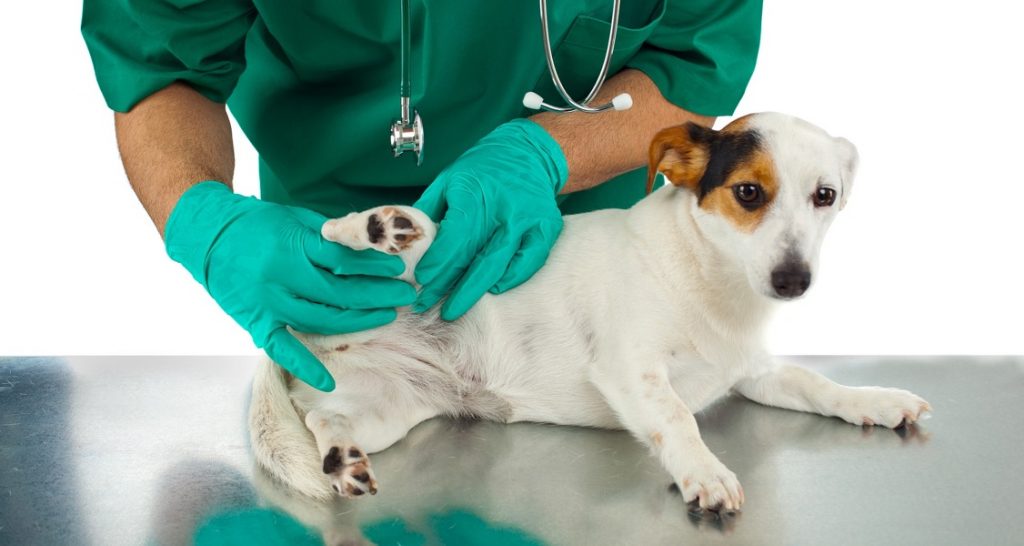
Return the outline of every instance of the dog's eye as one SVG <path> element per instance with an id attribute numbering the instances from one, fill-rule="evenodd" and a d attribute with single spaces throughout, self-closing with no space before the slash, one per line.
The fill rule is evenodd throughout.
<path id="1" fill-rule="evenodd" d="M 836 191 L 833 189 L 825 187 L 819 187 L 813 196 L 813 202 L 816 207 L 829 207 L 835 202 L 836 196 Z"/>
<path id="2" fill-rule="evenodd" d="M 764 203 L 764 195 L 760 186 L 752 183 L 743 183 L 733 186 L 733 193 L 739 204 L 748 210 L 754 210 Z"/>

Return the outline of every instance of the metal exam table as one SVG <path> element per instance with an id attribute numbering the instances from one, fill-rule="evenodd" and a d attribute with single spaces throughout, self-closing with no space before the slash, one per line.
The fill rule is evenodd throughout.
<path id="1" fill-rule="evenodd" d="M 0 545 L 350 544 L 591 545 L 731 544 L 802 545 L 1024 544 L 1024 357 L 805 357 L 789 359 L 849 385 L 874 384 L 907 388 L 931 401 L 935 416 L 918 427 L 899 431 L 851 426 L 838 420 L 765 407 L 730 397 L 698 416 L 707 445 L 739 476 L 748 500 L 741 515 L 729 518 L 692 516 L 657 462 L 627 433 L 533 424 L 505 425 L 435 419 L 421 425 L 395 447 L 371 457 L 382 489 L 374 498 L 320 503 L 293 496 L 252 467 L 246 425 L 249 385 L 256 357 L 79 357 L 71 358 L 0 358 Z"/>

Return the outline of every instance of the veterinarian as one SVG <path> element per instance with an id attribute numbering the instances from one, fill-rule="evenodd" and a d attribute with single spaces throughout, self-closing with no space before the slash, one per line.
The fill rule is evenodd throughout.
<path id="1" fill-rule="evenodd" d="M 608 78 L 594 104 L 628 92 L 633 108 L 599 113 L 535 113 L 522 105 L 524 91 L 557 98 L 546 64 L 537 7 L 533 2 L 413 2 L 410 11 L 412 102 L 429 129 L 421 166 L 413 157 L 394 157 L 384 131 L 396 116 L 399 92 L 401 19 L 399 1 L 314 3 L 253 0 L 127 2 L 123 0 L 84 0 L 82 30 L 105 101 L 114 112 L 117 140 L 128 179 L 165 241 L 169 256 L 183 265 L 275 361 L 317 389 L 333 390 L 333 380 L 318 360 L 286 330 L 286 325 L 308 332 L 336 334 L 378 327 L 393 320 L 400 305 L 422 312 L 447 297 L 440 314 L 450 321 L 464 314 L 485 292 L 502 293 L 529 279 L 543 264 L 562 227 L 561 215 L 609 207 L 628 207 L 643 196 L 647 144 L 658 129 L 688 121 L 711 125 L 717 116 L 732 114 L 754 69 L 760 34 L 761 0 L 639 0 L 623 3 Z M 370 251 L 357 252 L 323 240 L 318 232 L 325 219 L 384 204 L 411 204 L 440 222 L 438 237 L 416 269 L 422 292 L 392 278 L 404 269 L 399 258 Z M 547 6 L 553 55 L 560 78 L 572 97 L 586 96 L 603 64 L 613 0 L 558 0 Z M 259 155 L 261 199 L 236 195 L 231 190 L 234 156 L 225 102 Z"/>

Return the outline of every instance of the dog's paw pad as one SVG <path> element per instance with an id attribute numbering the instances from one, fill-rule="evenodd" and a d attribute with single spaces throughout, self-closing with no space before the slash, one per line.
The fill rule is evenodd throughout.
<path id="1" fill-rule="evenodd" d="M 354 498 L 367 494 L 377 494 L 377 483 L 370 465 L 369 459 L 362 450 L 354 446 L 333 446 L 323 458 L 323 472 L 328 475 L 332 487 L 341 497 Z"/>
<path id="2" fill-rule="evenodd" d="M 371 244 L 380 250 L 392 254 L 396 254 L 406 249 L 416 241 L 422 238 L 424 234 L 422 227 L 408 214 L 399 208 L 390 207 L 382 207 L 368 217 L 367 222 L 367 235 Z"/>

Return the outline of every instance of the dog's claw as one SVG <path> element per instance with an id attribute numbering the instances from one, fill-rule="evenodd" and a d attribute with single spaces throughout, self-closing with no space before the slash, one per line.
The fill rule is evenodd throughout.
<path id="1" fill-rule="evenodd" d="M 699 497 L 686 503 L 686 507 L 688 515 L 695 520 L 709 522 L 727 522 L 731 524 L 733 520 L 739 516 L 741 512 L 739 509 L 726 507 L 720 502 L 705 508 L 700 507 L 700 499 Z"/>

